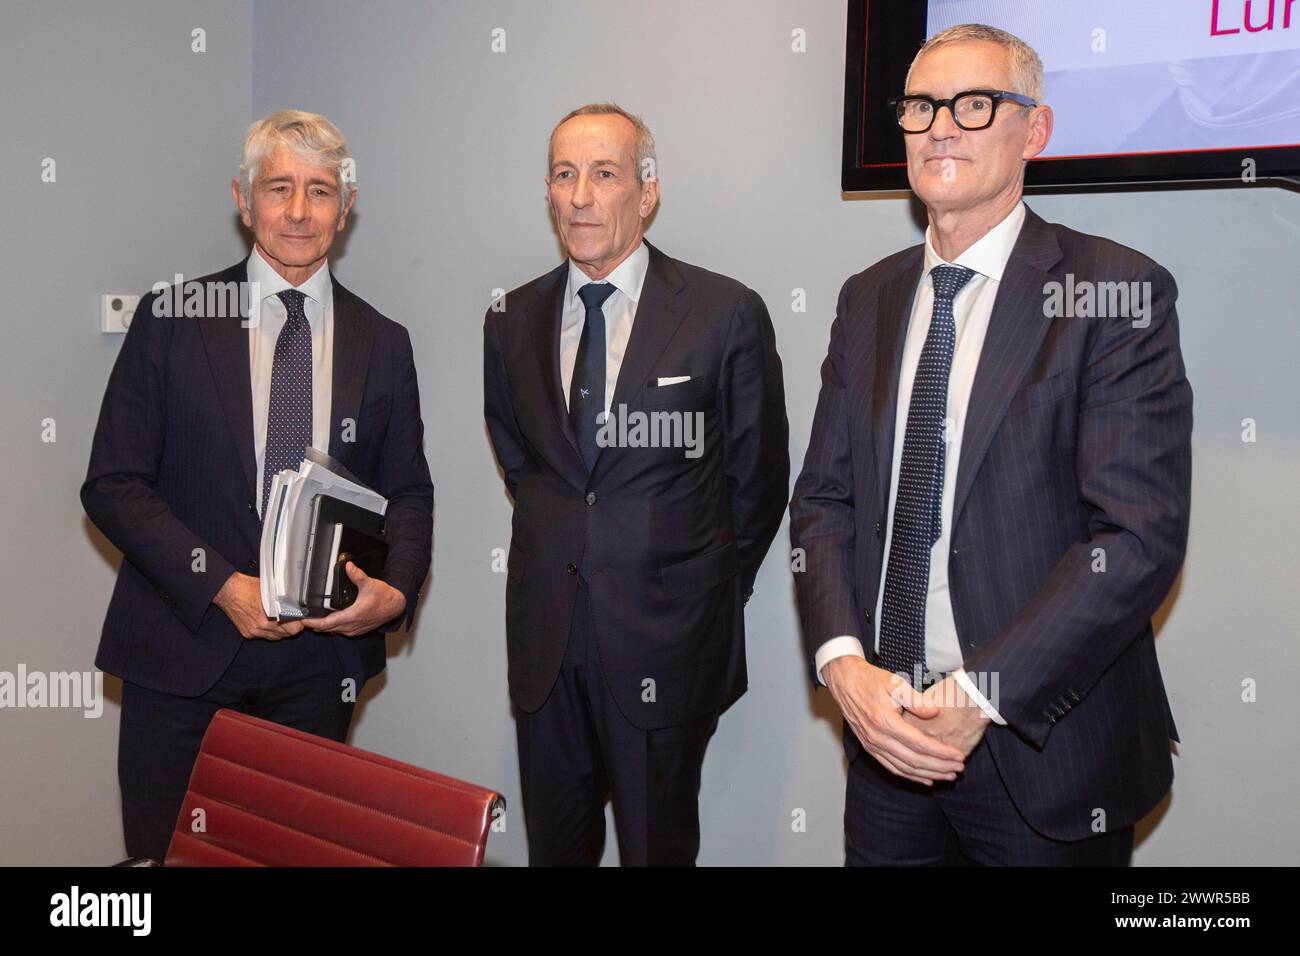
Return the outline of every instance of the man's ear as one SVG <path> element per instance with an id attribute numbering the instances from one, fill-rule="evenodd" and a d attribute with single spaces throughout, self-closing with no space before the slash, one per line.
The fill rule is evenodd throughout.
<path id="1" fill-rule="evenodd" d="M 346 219 L 355 201 L 357 193 L 357 188 L 353 187 L 351 191 L 346 205 L 340 213 L 335 231 L 341 232 L 344 228 L 346 223 Z"/>
<path id="2" fill-rule="evenodd" d="M 1030 134 L 1022 155 L 1023 159 L 1028 160 L 1038 156 L 1048 145 L 1054 126 L 1054 113 L 1051 107 L 1045 104 L 1034 108 L 1033 114 L 1030 119 Z"/>
<path id="3" fill-rule="evenodd" d="M 239 187 L 238 179 L 232 179 L 231 186 L 232 195 L 235 201 L 243 223 L 246 227 L 251 228 L 251 215 L 244 197 Z"/>
<path id="4" fill-rule="evenodd" d="M 645 180 L 643 184 L 640 208 L 640 216 L 644 219 L 649 217 L 657 206 L 659 199 L 659 182 L 656 176 Z"/>

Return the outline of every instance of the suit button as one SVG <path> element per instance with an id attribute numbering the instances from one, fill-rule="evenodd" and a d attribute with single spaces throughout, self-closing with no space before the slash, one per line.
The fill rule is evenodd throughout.
<path id="1" fill-rule="evenodd" d="M 872 612 L 870 608 L 864 608 L 863 611 L 865 619 L 870 622 L 872 618 Z"/>
<path id="2" fill-rule="evenodd" d="M 881 522 L 876 522 L 874 525 L 874 530 L 875 536 L 879 538 L 882 536 L 882 527 Z"/>
<path id="3" fill-rule="evenodd" d="M 578 572 L 578 566 L 574 563 L 571 562 L 566 565 L 566 571 L 571 575 L 576 575 Z"/>
<path id="4" fill-rule="evenodd" d="M 251 500 L 247 502 L 247 507 L 248 511 L 252 513 L 256 513 L 256 510 L 254 504 Z"/>
<path id="5" fill-rule="evenodd" d="M 249 559 L 247 562 L 247 566 L 249 570 L 256 570 L 258 566 L 258 561 L 255 559 Z"/>
<path id="6" fill-rule="evenodd" d="M 588 492 L 585 497 L 585 500 L 588 505 L 591 506 L 595 504 L 597 500 L 597 495 L 593 492 Z"/>

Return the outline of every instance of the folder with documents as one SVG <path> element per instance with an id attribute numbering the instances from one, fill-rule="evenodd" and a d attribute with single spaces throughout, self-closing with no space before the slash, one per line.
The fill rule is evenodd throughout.
<path id="1" fill-rule="evenodd" d="M 382 575 L 388 547 L 384 532 L 384 517 L 388 503 L 385 498 L 363 484 L 336 460 L 314 448 L 308 448 L 298 471 L 284 470 L 274 476 L 263 524 L 260 552 L 262 604 L 268 617 L 280 620 L 322 616 L 351 605 L 357 592 L 343 566 L 350 559 L 369 576 Z"/>

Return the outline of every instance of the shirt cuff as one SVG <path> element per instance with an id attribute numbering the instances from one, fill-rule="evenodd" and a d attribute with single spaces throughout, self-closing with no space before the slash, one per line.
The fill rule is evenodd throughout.
<path id="1" fill-rule="evenodd" d="M 968 697 L 974 701 L 980 708 L 994 723 L 1005 726 L 1006 722 L 980 691 L 976 688 L 975 684 L 966 673 L 963 668 L 960 667 L 953 671 L 952 675 Z"/>
<path id="2" fill-rule="evenodd" d="M 818 681 L 825 687 L 825 682 L 821 673 L 824 666 L 832 660 L 839 657 L 853 655 L 865 660 L 866 656 L 859 638 L 849 635 L 832 638 L 823 643 L 815 653 L 814 663 Z"/>

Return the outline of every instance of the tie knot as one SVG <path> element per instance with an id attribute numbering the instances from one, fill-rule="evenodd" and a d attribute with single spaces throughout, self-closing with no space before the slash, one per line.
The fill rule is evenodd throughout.
<path id="1" fill-rule="evenodd" d="M 952 300 L 975 274 L 973 270 L 963 266 L 938 265 L 934 267 L 930 273 L 936 299 Z"/>
<path id="2" fill-rule="evenodd" d="M 599 309 L 603 304 L 616 290 L 612 283 L 588 283 L 579 289 L 578 293 L 587 310 Z"/>
<path id="3" fill-rule="evenodd" d="M 304 302 L 306 297 L 304 293 L 296 289 L 287 289 L 277 294 L 284 304 L 289 318 L 305 318 Z"/>

